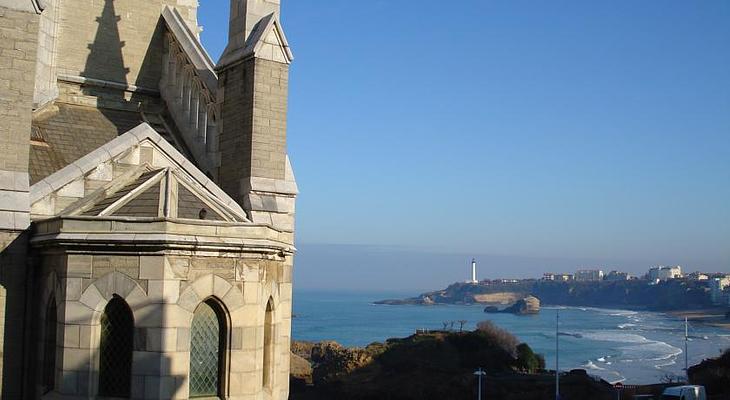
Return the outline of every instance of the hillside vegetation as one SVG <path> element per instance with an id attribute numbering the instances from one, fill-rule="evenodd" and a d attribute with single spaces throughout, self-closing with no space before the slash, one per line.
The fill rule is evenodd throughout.
<path id="1" fill-rule="evenodd" d="M 472 332 L 437 332 L 415 335 L 402 339 L 392 339 L 384 343 L 375 343 L 363 349 L 347 349 L 332 342 L 314 344 L 295 343 L 294 350 L 297 355 L 309 360 L 313 368 L 310 386 L 307 377 L 300 377 L 292 383 L 291 400 L 317 399 L 384 400 L 432 400 L 476 398 L 477 381 L 473 373 L 477 368 L 484 368 L 487 374 L 484 383 L 484 398 L 495 399 L 533 400 L 549 398 L 554 391 L 554 376 L 546 372 L 543 358 L 533 352 L 528 345 L 520 343 L 514 336 L 490 323 L 480 323 L 478 329 Z M 564 400 L 611 399 L 611 387 L 607 383 L 578 372 L 563 376 L 562 384 Z"/>

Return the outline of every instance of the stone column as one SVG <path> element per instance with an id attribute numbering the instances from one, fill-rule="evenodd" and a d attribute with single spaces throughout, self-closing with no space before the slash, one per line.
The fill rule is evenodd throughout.
<path id="1" fill-rule="evenodd" d="M 0 75 L 0 350 L 0 396 L 4 399 L 16 399 L 21 397 L 24 378 L 23 367 L 25 330 L 26 238 L 21 234 L 29 225 L 29 188 L 28 165 L 37 50 L 39 15 L 40 10 L 36 2 L 25 0 L 12 2 L 3 2 L 0 6 Z"/>
<path id="2" fill-rule="evenodd" d="M 285 232 L 294 232 L 294 208 L 297 189 L 292 171 L 287 158 L 287 124 L 289 56 L 278 21 L 267 16 L 270 25 L 258 27 L 269 31 L 256 33 L 261 42 L 261 55 L 245 51 L 231 52 L 232 57 L 223 57 L 225 64 L 218 66 L 219 80 L 218 98 L 221 105 L 221 117 L 218 123 L 221 156 L 220 187 L 247 210 L 254 222 L 268 224 Z M 252 44 L 247 48 L 258 47 Z"/>

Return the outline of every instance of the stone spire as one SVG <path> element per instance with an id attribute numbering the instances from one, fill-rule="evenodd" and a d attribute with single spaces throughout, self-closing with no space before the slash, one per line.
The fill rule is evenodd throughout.
<path id="1" fill-rule="evenodd" d="M 287 155 L 287 115 L 289 66 L 292 56 L 279 20 L 280 0 L 231 0 L 231 11 L 229 43 L 216 68 L 219 80 L 218 99 L 220 103 L 219 135 L 218 139 L 221 152 L 221 166 L 219 172 L 219 186 L 242 206 L 254 222 L 268 224 L 283 232 L 293 233 L 294 207 L 297 188 Z"/>
<path id="2" fill-rule="evenodd" d="M 220 60 L 228 60 L 232 57 L 234 53 L 241 53 L 246 46 L 246 44 L 255 26 L 264 18 L 272 14 L 278 19 L 280 14 L 280 0 L 231 0 L 230 6 L 229 35 L 229 39 L 228 44 Z"/>

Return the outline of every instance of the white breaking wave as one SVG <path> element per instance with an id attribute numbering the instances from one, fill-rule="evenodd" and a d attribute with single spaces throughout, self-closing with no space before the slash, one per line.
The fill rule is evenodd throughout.
<path id="1" fill-rule="evenodd" d="M 606 342 L 619 343 L 624 344 L 616 349 L 622 353 L 618 360 L 625 363 L 644 362 L 660 362 L 654 366 L 658 368 L 675 364 L 677 356 L 684 352 L 680 349 L 662 341 L 650 340 L 643 336 L 635 333 L 629 333 L 622 331 L 592 331 L 590 332 L 581 332 L 578 334 L 585 339 Z M 602 357 L 596 360 L 605 363 L 607 358 Z M 587 369 L 592 367 L 586 364 Z"/>
<path id="2" fill-rule="evenodd" d="M 652 361 L 672 361 L 684 351 L 667 343 L 658 341 L 648 341 L 648 342 L 640 345 L 632 346 L 626 346 L 619 349 L 623 352 L 625 362 Z"/>
<path id="3" fill-rule="evenodd" d="M 604 368 L 599 367 L 590 360 L 588 362 L 582 365 L 585 369 L 594 370 L 599 370 L 603 371 L 606 369 Z"/>
<path id="4" fill-rule="evenodd" d="M 584 332 L 578 333 L 583 337 L 590 340 L 621 343 L 650 343 L 652 342 L 645 337 L 637 334 L 611 331 L 593 331 L 591 332 Z"/>

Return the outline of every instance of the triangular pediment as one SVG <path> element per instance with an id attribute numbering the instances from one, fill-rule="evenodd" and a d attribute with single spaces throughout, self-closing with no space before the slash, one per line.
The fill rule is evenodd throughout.
<path id="1" fill-rule="evenodd" d="M 129 218 L 172 218 L 212 220 L 234 222 L 249 222 L 243 209 L 187 159 L 146 124 L 142 124 L 61 170 L 32 186 L 30 190 L 32 216 L 34 220 L 58 216 L 110 217 Z"/>
<path id="2" fill-rule="evenodd" d="M 93 217 L 156 218 L 173 218 L 195 220 L 242 222 L 235 214 L 213 196 L 195 184 L 192 178 L 182 171 L 170 168 L 154 169 L 147 164 L 134 174 L 125 178 L 125 183 L 113 185 L 120 189 L 113 191 L 105 190 L 101 196 L 93 196 L 80 202 L 73 208 L 65 211 L 64 215 L 76 216 L 80 215 Z"/>
<path id="3" fill-rule="evenodd" d="M 261 19 L 255 26 L 243 47 L 236 49 L 226 49 L 216 68 L 219 69 L 227 65 L 235 63 L 246 58 L 253 57 L 286 64 L 290 64 L 294 58 L 280 21 L 276 15 L 272 13 Z"/>
<path id="4" fill-rule="evenodd" d="M 250 43 L 249 45 L 253 46 L 253 53 L 255 57 L 288 64 L 293 60 L 293 56 L 283 30 L 278 19 L 275 14 L 271 14 L 263 19 L 251 35 L 249 39 Z"/>

